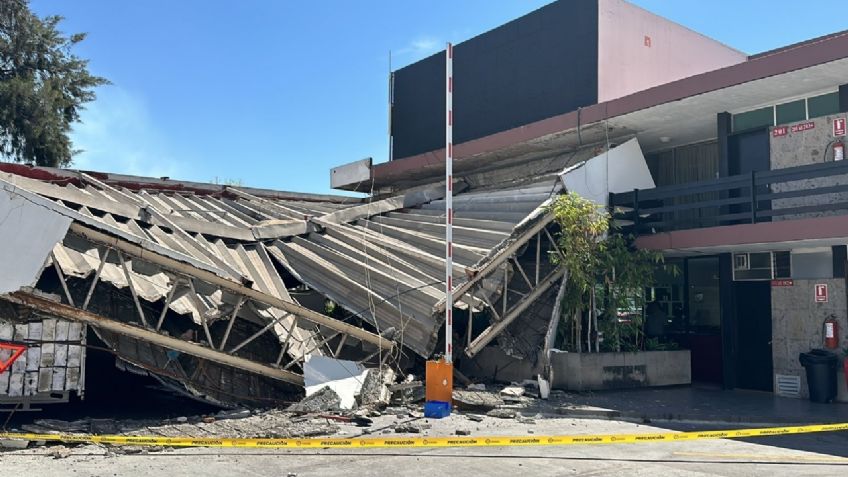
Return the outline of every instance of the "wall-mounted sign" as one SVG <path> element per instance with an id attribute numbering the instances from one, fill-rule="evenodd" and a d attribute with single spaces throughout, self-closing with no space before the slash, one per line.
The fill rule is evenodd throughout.
<path id="1" fill-rule="evenodd" d="M 788 134 L 788 127 L 784 126 L 777 126 L 779 127 L 774 127 L 772 133 L 773 137 L 779 137 L 784 136 Z"/>
<path id="2" fill-rule="evenodd" d="M 834 118 L 833 123 L 833 136 L 836 137 L 846 136 L 846 118 L 842 117 L 840 118 Z"/>
<path id="3" fill-rule="evenodd" d="M 815 284 L 815 302 L 820 303 L 824 303 L 828 302 L 828 284 Z"/>
<path id="4" fill-rule="evenodd" d="M 790 129 L 792 133 L 805 131 L 816 128 L 815 127 L 815 123 L 813 121 L 809 121 L 809 122 L 792 125 Z"/>
<path id="5" fill-rule="evenodd" d="M 775 280 L 771 280 L 771 285 L 774 287 L 790 287 L 794 286 L 794 280 L 790 279 L 779 279 Z"/>

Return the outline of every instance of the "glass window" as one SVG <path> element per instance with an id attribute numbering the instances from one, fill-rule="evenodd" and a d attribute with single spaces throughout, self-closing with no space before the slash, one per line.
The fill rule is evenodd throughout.
<path id="1" fill-rule="evenodd" d="M 839 97 L 838 92 L 834 92 L 814 97 L 808 98 L 808 105 L 809 117 L 814 118 L 839 113 Z"/>
<path id="2" fill-rule="evenodd" d="M 719 262 L 717 257 L 703 257 L 705 258 L 690 259 L 688 263 L 689 300 L 688 304 L 690 319 L 691 328 L 701 331 L 708 329 L 718 329 L 720 325 L 719 273 Z"/>
<path id="3" fill-rule="evenodd" d="M 777 124 L 786 124 L 804 120 L 807 119 L 806 112 L 806 106 L 804 99 L 778 105 L 776 106 Z"/>
<path id="4" fill-rule="evenodd" d="M 774 112 L 773 107 L 768 107 L 733 115 L 733 131 L 741 131 L 775 125 L 774 124 Z"/>
<path id="5" fill-rule="evenodd" d="M 833 277 L 833 262 L 832 249 L 826 247 L 811 249 L 793 250 L 792 255 L 792 278 L 797 279 L 820 279 Z"/>
<path id="6" fill-rule="evenodd" d="M 646 318 L 650 317 L 651 323 L 651 335 L 679 332 L 685 330 L 683 307 L 683 296 L 684 278 L 683 273 L 673 274 L 661 268 L 654 275 L 655 282 L 653 286 L 647 290 L 647 303 L 645 308 Z M 682 273 L 683 268 L 683 259 L 668 259 L 665 264 L 675 267 Z"/>
<path id="7" fill-rule="evenodd" d="M 786 251 L 779 251 L 777 252 L 773 252 L 773 267 L 774 271 L 773 278 L 778 279 L 786 279 L 791 278 L 791 259 L 790 252 Z"/>
<path id="8" fill-rule="evenodd" d="M 759 252 L 753 253 L 734 254 L 734 280 L 771 280 L 773 277 L 773 257 L 771 252 Z"/>

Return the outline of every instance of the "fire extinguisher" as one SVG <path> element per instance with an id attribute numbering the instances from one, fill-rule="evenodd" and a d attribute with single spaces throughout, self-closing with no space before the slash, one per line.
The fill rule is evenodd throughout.
<path id="1" fill-rule="evenodd" d="M 834 143 L 833 146 L 834 157 L 834 161 L 840 161 L 844 159 L 844 145 L 842 141 L 837 139 Z"/>
<path id="2" fill-rule="evenodd" d="M 832 315 L 824 321 L 824 346 L 829 349 L 834 349 L 838 348 L 839 342 L 839 334 L 838 323 L 835 316 Z"/>

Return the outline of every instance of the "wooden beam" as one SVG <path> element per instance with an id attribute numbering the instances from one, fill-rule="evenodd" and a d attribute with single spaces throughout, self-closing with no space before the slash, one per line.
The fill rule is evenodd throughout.
<path id="1" fill-rule="evenodd" d="M 116 333 L 178 351 L 194 356 L 248 372 L 300 386 L 304 386 L 304 381 L 301 375 L 239 357 L 229 355 L 219 351 L 197 344 L 184 341 L 176 338 L 107 318 L 63 304 L 55 302 L 31 293 L 19 291 L 11 293 L 8 297 L 13 301 L 23 305 L 67 319 L 84 323 Z"/>
<path id="2" fill-rule="evenodd" d="M 160 254 L 152 253 L 140 245 L 106 234 L 75 222 L 70 225 L 71 232 L 80 235 L 93 242 L 112 247 L 127 254 L 155 264 L 167 269 L 185 274 L 234 293 L 285 311 L 317 324 L 351 336 L 384 349 L 390 349 L 394 348 L 394 342 L 360 328 L 332 318 L 302 306 L 246 286 L 212 272 L 194 267 L 189 264 Z"/>

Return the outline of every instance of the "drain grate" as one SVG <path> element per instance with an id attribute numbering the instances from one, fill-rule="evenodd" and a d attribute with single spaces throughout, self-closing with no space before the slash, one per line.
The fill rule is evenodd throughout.
<path id="1" fill-rule="evenodd" d="M 794 375 L 789 375 L 775 374 L 776 389 L 776 393 L 781 396 L 792 397 L 798 397 L 800 394 L 801 381 L 800 376 Z"/>

